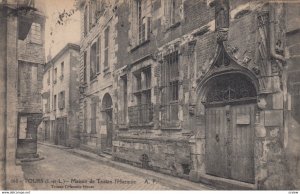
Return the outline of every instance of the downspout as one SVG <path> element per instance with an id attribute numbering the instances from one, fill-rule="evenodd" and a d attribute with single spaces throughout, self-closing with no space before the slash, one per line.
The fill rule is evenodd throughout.
<path id="1" fill-rule="evenodd" d="M 275 9 L 273 4 L 271 3 L 269 4 L 270 8 L 269 12 L 270 14 L 270 54 L 271 58 L 278 60 L 284 64 L 286 63 L 286 61 L 285 57 L 276 53 L 275 33 Z M 279 70 L 282 70 L 282 66 L 280 67 L 281 69 Z"/>
<path id="2" fill-rule="evenodd" d="M 287 78 L 286 71 L 284 71 L 284 67 L 285 67 L 287 62 L 285 56 L 284 58 L 284 54 L 282 55 L 276 53 L 276 49 L 275 34 L 275 22 L 279 22 L 277 21 L 276 20 L 276 10 L 275 5 L 271 3 L 270 5 L 269 3 L 270 23 L 270 53 L 271 59 L 274 58 L 272 59 L 278 60 L 277 64 L 280 71 L 280 76 L 282 88 L 283 98 L 283 132 L 282 141 L 283 149 L 285 149 L 288 143 L 288 121 L 287 123 L 288 117 L 288 113 L 287 115 L 288 108 L 287 99 L 288 101 L 287 94 Z M 281 40 L 281 44 L 284 46 L 284 40 L 285 39 Z M 284 13 L 285 9 L 282 4 L 283 13 Z M 285 14 L 281 14 L 281 17 L 285 17 Z M 282 51 L 285 51 L 284 47 Z"/>

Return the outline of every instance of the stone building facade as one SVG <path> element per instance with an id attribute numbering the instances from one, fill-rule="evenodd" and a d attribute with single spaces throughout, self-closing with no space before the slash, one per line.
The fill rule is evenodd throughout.
<path id="1" fill-rule="evenodd" d="M 88 5 L 105 3 L 105 1 L 81 1 L 82 20 L 81 81 L 87 79 L 87 84 L 82 84 L 81 113 L 81 129 L 84 135 L 88 131 L 92 131 L 89 118 L 98 118 L 96 130 L 81 141 L 93 146 L 97 152 L 103 152 L 102 134 L 112 134 L 112 156 L 116 160 L 196 181 L 200 181 L 213 184 L 222 188 L 282 189 L 287 188 L 299 188 L 299 123 L 297 91 L 297 66 L 299 26 L 297 21 L 299 4 L 277 3 L 265 1 L 229 0 L 214 1 L 178 0 L 160 0 L 146 1 L 134 0 L 126 1 L 118 0 L 110 3 L 103 15 L 92 9 Z M 91 79 L 91 54 L 84 54 L 87 43 L 93 44 L 94 34 L 105 33 L 105 22 L 108 12 L 112 14 L 109 22 L 113 40 L 109 42 L 112 58 L 110 65 L 111 73 L 109 78 L 105 78 L 104 64 L 100 62 L 96 82 Z M 107 87 L 98 84 L 108 83 L 109 87 L 112 127 L 108 128 L 104 121 L 106 110 L 105 92 L 100 91 Z M 94 98 L 96 93 L 98 113 L 92 114 L 88 100 Z M 89 30 L 90 16 L 93 12 L 99 19 L 92 20 L 96 23 Z M 106 59 L 104 51 L 100 51 L 99 61 Z M 91 144 L 94 135 L 96 140 Z"/>
<path id="2" fill-rule="evenodd" d="M 113 75 L 117 62 L 116 52 L 120 52 L 116 39 L 118 31 L 117 26 L 117 21 L 115 3 L 114 1 L 81 1 L 80 5 L 81 11 L 81 46 L 80 55 L 81 59 L 80 70 L 80 79 L 81 83 L 80 88 L 80 124 L 81 132 L 80 136 L 81 140 L 81 148 L 98 153 L 112 153 L 112 131 L 113 125 L 112 121 L 115 119 L 113 115 L 113 102 L 116 102 L 116 95 L 113 89 L 115 84 Z"/>
<path id="3" fill-rule="evenodd" d="M 41 83 L 41 78 L 39 72 L 41 72 L 44 61 L 43 44 L 43 32 L 45 19 L 41 2 L 35 1 L 26 1 L 4 0 L 0 2 L 0 20 L 1 25 L 0 32 L 0 40 L 1 52 L 0 61 L 1 73 L 0 77 L 1 86 L 0 115 L 1 131 L 0 136 L 1 140 L 0 163 L 0 181 L 0 189 L 22 189 L 22 183 L 13 184 L 12 180 L 17 179 L 21 180 L 23 176 L 20 167 L 16 166 L 16 159 L 22 157 L 31 157 L 36 155 L 36 129 L 41 117 L 40 99 Z M 37 55 L 32 57 L 33 53 Z"/>
<path id="4" fill-rule="evenodd" d="M 44 47 L 45 37 L 44 39 L 45 25 L 45 17 L 43 13 L 35 15 L 31 25 L 28 32 L 27 36 L 24 36 L 24 39 L 19 39 L 18 42 L 18 113 L 18 142 L 17 157 L 27 157 L 30 155 L 37 158 L 37 133 L 38 127 L 42 120 L 41 93 L 42 87 L 43 69 L 45 61 Z M 25 31 L 23 28 L 19 30 L 21 34 Z"/>
<path id="5" fill-rule="evenodd" d="M 43 121 L 42 126 L 38 134 L 39 136 L 39 141 L 43 141 L 59 145 L 75 147 L 79 145 L 78 117 L 79 107 L 79 84 L 78 71 L 80 62 L 79 61 L 79 53 L 80 49 L 79 45 L 68 43 L 60 52 L 49 61 L 47 63 L 44 69 L 43 76 L 42 107 L 43 105 Z"/>

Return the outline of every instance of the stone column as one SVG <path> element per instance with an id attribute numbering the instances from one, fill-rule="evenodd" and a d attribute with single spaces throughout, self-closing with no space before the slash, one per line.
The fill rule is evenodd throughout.
<path id="1" fill-rule="evenodd" d="M 0 21 L 1 25 L 0 32 L 0 51 L 1 49 L 0 56 L 0 190 L 6 189 L 5 188 L 5 181 L 6 177 L 5 172 L 5 155 L 6 148 L 5 150 L 6 144 L 6 54 L 7 56 L 6 49 L 6 44 L 7 46 L 6 39 L 6 19 L 4 16 L 6 11 L 4 8 L 0 8 Z"/>
<path id="2" fill-rule="evenodd" d="M 6 35 L 7 41 L 6 47 L 7 51 L 6 84 L 6 111 L 7 116 L 6 121 L 6 167 L 6 185 L 7 189 L 15 189 L 19 187 L 11 180 L 18 179 L 22 179 L 23 174 L 20 166 L 16 166 L 16 158 L 15 158 L 17 146 L 17 119 L 18 115 L 17 110 L 18 96 L 17 98 L 18 68 L 17 50 L 18 32 L 18 17 L 7 17 L 7 30 Z"/>

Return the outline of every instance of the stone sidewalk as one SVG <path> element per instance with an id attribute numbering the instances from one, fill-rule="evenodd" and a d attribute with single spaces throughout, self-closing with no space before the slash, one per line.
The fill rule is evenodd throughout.
<path id="1" fill-rule="evenodd" d="M 126 164 L 119 162 L 111 160 L 111 158 L 103 156 L 100 156 L 96 154 L 78 149 L 74 149 L 62 146 L 39 142 L 39 144 L 44 145 L 58 149 L 63 150 L 67 152 L 99 163 L 102 164 L 127 172 L 135 174 L 139 176 L 147 177 L 175 190 L 209 190 L 213 189 L 213 187 L 199 183 L 195 183 L 187 180 L 175 177 L 160 173 L 149 170 L 143 169 Z"/>

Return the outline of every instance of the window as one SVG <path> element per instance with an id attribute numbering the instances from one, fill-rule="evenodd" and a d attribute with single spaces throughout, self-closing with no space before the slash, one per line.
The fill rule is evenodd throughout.
<path id="1" fill-rule="evenodd" d="M 121 77 L 121 107 L 120 118 L 119 116 L 120 120 L 121 125 L 122 124 L 126 124 L 128 107 L 127 96 L 127 77 L 126 75 Z"/>
<path id="2" fill-rule="evenodd" d="M 141 0 L 137 0 L 137 8 L 138 24 L 138 30 L 139 44 L 143 43 L 145 40 L 145 26 L 143 24 L 142 9 L 142 2 Z"/>
<path id="3" fill-rule="evenodd" d="M 100 36 L 97 40 L 96 56 L 96 65 L 97 73 L 101 72 L 100 71 L 100 58 L 101 54 L 100 56 L 101 52 L 101 47 Z"/>
<path id="4" fill-rule="evenodd" d="M 57 68 L 54 69 L 54 74 L 53 83 L 55 84 L 57 81 Z"/>
<path id="5" fill-rule="evenodd" d="M 50 111 L 50 96 L 48 96 L 47 99 L 47 101 L 45 105 L 45 113 L 49 113 Z M 49 92 L 50 94 L 50 91 Z"/>
<path id="6" fill-rule="evenodd" d="M 50 70 L 48 70 L 47 75 L 48 73 L 47 80 L 47 84 L 50 85 Z"/>
<path id="7" fill-rule="evenodd" d="M 96 131 L 97 115 L 96 116 L 97 112 L 97 101 L 96 99 L 92 99 L 91 108 L 91 132 L 92 134 L 96 134 L 97 133 Z"/>
<path id="8" fill-rule="evenodd" d="M 87 83 L 87 53 L 85 50 L 84 54 L 83 69 L 83 82 L 84 84 Z"/>
<path id="9" fill-rule="evenodd" d="M 42 44 L 41 29 L 41 25 L 37 23 L 32 23 L 31 27 L 30 36 L 30 42 L 38 44 Z"/>
<path id="10" fill-rule="evenodd" d="M 88 31 L 88 29 L 86 28 L 88 28 L 87 24 L 88 26 L 88 18 L 87 14 L 88 16 L 87 9 L 87 5 L 84 10 L 84 25 L 83 23 L 84 27 L 84 36 L 86 36 Z"/>
<path id="11" fill-rule="evenodd" d="M 61 62 L 61 72 L 60 79 L 62 80 L 64 76 L 64 62 Z"/>
<path id="12" fill-rule="evenodd" d="M 96 55 L 97 51 L 97 44 L 96 42 L 91 46 L 90 53 L 90 80 L 94 79 L 96 77 L 96 73 L 97 59 L 96 57 L 97 53 Z"/>
<path id="13" fill-rule="evenodd" d="M 96 10 L 97 8 L 95 16 L 96 17 L 96 21 L 98 21 L 98 20 L 103 14 L 105 10 L 106 4 L 105 0 L 95 0 L 97 1 Z"/>
<path id="14" fill-rule="evenodd" d="M 64 109 L 65 107 L 65 91 L 62 91 L 59 93 L 59 97 L 58 104 L 59 109 Z"/>
<path id="15" fill-rule="evenodd" d="M 164 6 L 165 18 L 167 27 L 170 27 L 180 22 L 181 20 L 182 10 L 181 5 L 182 7 L 182 0 L 164 0 Z"/>
<path id="16" fill-rule="evenodd" d="M 91 0 L 89 3 L 89 30 L 95 26 L 96 20 L 96 12 L 97 4 L 96 0 Z"/>
<path id="17" fill-rule="evenodd" d="M 53 109 L 55 112 L 56 108 L 57 100 L 57 96 L 55 95 L 54 94 L 53 105 Z"/>
<path id="18" fill-rule="evenodd" d="M 150 17 L 146 17 L 145 13 L 147 13 L 147 10 L 145 10 L 145 5 L 146 1 L 138 0 L 136 0 L 136 9 L 135 14 L 136 12 L 136 19 L 137 17 L 135 24 L 137 26 L 133 26 L 133 28 L 136 28 L 138 36 L 133 38 L 137 38 L 137 45 L 141 44 L 150 39 Z"/>
<path id="19" fill-rule="evenodd" d="M 162 99 L 163 113 L 162 122 L 167 122 L 163 124 L 166 124 L 171 121 L 175 121 L 178 120 L 178 108 L 179 86 L 179 60 L 178 51 L 176 51 L 164 57 L 164 62 L 162 65 L 162 89 L 163 87 L 162 94 Z"/>
<path id="20" fill-rule="evenodd" d="M 104 49 L 104 68 L 105 68 L 104 70 L 108 68 L 109 62 L 109 31 L 110 31 L 109 27 L 107 27 L 104 32 L 104 42 L 105 40 Z"/>
<path id="21" fill-rule="evenodd" d="M 134 94 L 136 102 L 136 106 L 130 107 L 129 108 L 129 117 L 130 123 L 131 125 L 140 124 L 144 124 L 148 123 L 152 121 L 153 113 L 153 107 L 151 101 L 151 66 L 136 72 L 134 72 Z"/>
<path id="22" fill-rule="evenodd" d="M 84 113 L 83 111 L 84 116 L 83 114 L 84 119 L 83 128 L 83 132 L 85 132 L 86 134 L 87 130 L 87 120 L 88 122 L 87 117 L 87 104 L 85 100 L 84 105 Z"/>

